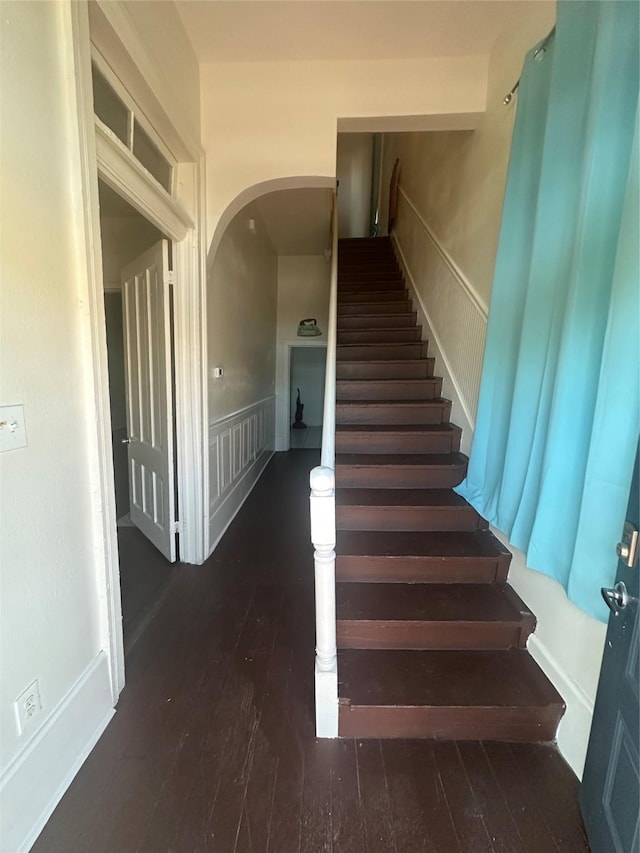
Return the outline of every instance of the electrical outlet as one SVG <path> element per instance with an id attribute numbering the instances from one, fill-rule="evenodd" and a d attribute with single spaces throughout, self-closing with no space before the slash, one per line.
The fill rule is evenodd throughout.
<path id="1" fill-rule="evenodd" d="M 19 735 L 21 735 L 35 726 L 35 721 L 42 711 L 42 707 L 37 679 L 35 679 L 20 696 L 16 699 L 14 704 Z"/>

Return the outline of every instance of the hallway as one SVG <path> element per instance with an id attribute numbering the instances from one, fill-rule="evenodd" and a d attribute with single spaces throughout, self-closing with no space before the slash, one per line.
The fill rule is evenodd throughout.
<path id="1" fill-rule="evenodd" d="M 38 853 L 140 851 L 147 853 L 213 851 L 224 853 L 352 851 L 356 853 L 419 853 L 578 853 L 588 851 L 577 806 L 577 781 L 556 750 L 544 745 L 466 742 L 315 740 L 313 714 L 313 564 L 308 521 L 308 470 L 318 462 L 318 452 L 301 450 L 276 455 L 211 558 L 203 567 L 179 566 L 153 618 L 127 658 L 127 682 L 116 715 L 64 797 L 32 850 Z"/>

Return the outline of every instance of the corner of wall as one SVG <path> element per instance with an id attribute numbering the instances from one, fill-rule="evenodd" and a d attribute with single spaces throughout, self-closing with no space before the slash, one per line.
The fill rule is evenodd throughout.
<path id="1" fill-rule="evenodd" d="M 30 849 L 65 792 L 114 714 L 108 662 L 105 653 L 101 651 L 46 720 L 42 726 L 3 772 L 0 781 L 0 807 L 2 850 L 21 852 Z"/>

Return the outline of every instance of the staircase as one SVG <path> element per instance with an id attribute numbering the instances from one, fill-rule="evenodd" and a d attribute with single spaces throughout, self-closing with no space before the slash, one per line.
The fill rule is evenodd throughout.
<path id="1" fill-rule="evenodd" d="M 506 581 L 511 555 L 489 531 L 487 522 L 452 489 L 465 478 L 467 458 L 459 452 L 461 429 L 449 421 L 451 404 L 441 396 L 442 379 L 433 375 L 434 367 L 388 238 L 340 240 L 339 244 L 336 433 L 336 578 L 340 737 L 472 739 L 527 741 L 552 741 L 565 706 L 562 699 L 526 651 L 527 638 L 535 628 L 535 619 Z"/>

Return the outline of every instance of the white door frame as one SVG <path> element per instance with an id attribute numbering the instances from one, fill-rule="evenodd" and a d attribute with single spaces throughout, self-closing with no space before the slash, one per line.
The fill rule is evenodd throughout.
<path id="1" fill-rule="evenodd" d="M 283 394 L 281 402 L 281 413 L 282 423 L 287 423 L 288 425 L 284 433 L 283 439 L 285 445 L 282 449 L 286 451 L 290 450 L 290 431 L 291 427 L 290 418 L 290 403 L 291 387 L 290 378 L 291 370 L 291 352 L 293 348 L 306 347 L 323 347 L 326 351 L 327 345 L 327 340 L 324 336 L 312 339 L 298 338 L 294 340 L 285 341 L 283 345 L 285 354 L 284 363 L 286 370 L 286 374 L 283 378 Z"/>
<path id="2" fill-rule="evenodd" d="M 96 565 L 101 609 L 101 643 L 109 655 L 112 695 L 115 704 L 125 682 L 113 469 L 98 192 L 98 175 L 174 241 L 174 306 L 177 472 L 182 560 L 198 564 L 203 562 L 208 552 L 206 516 L 208 484 L 203 472 L 208 471 L 206 413 L 206 278 L 204 154 L 197 143 L 183 136 L 153 95 L 160 75 L 120 2 L 91 3 L 93 19 L 97 13 L 112 17 L 112 27 L 102 28 L 100 49 L 104 51 L 105 39 L 113 40 L 111 55 L 126 57 L 116 69 L 125 88 L 131 70 L 147 79 L 153 78 L 148 104 L 139 105 L 147 115 L 164 116 L 153 125 L 160 138 L 172 141 L 176 155 L 180 192 L 178 202 L 154 183 L 104 127 L 96 132 L 92 95 L 90 14 L 88 0 L 76 0 L 70 5 L 75 73 L 75 91 L 78 153 L 82 166 L 83 221 L 78 228 L 86 262 L 89 344 L 92 357 L 92 386 L 88 391 L 94 400 L 96 429 L 92 463 L 98 504 L 95 516 Z"/>

